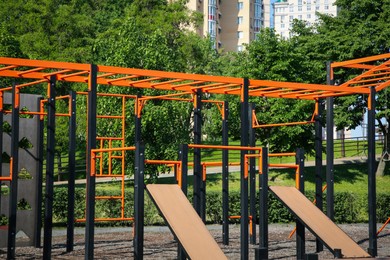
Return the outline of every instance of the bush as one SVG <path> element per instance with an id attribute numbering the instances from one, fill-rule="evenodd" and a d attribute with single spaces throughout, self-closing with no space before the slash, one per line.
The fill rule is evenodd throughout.
<path id="1" fill-rule="evenodd" d="M 368 221 L 368 217 L 367 196 L 359 196 L 351 192 L 335 192 L 335 221 L 338 223 L 359 223 Z M 206 219 L 207 223 L 222 224 L 222 192 L 207 191 L 206 212 Z M 67 188 L 61 187 L 55 187 L 54 193 L 53 212 L 53 222 L 59 224 L 65 224 L 67 220 Z M 293 222 L 294 218 L 289 212 L 285 206 L 270 193 L 268 200 L 268 205 L 269 209 L 268 214 L 270 223 L 286 223 Z M 102 200 L 96 202 L 95 213 L 95 217 L 116 217 L 120 216 L 120 202 L 113 200 Z M 149 196 L 145 194 L 145 225 L 163 225 L 164 221 Z M 390 194 L 377 194 L 377 215 L 378 223 L 384 223 L 390 215 Z M 85 206 L 85 188 L 77 188 L 75 191 L 75 218 L 84 218 Z M 240 216 L 240 192 L 233 191 L 229 193 L 229 216 Z M 126 199 L 125 204 L 125 217 L 133 216 L 134 207 L 133 202 L 134 195 L 132 190 L 128 189 L 125 194 Z M 113 226 L 120 225 L 129 225 L 130 223 L 107 222 L 108 223 L 98 223 L 96 224 Z M 106 191 L 96 191 L 97 195 L 113 195 Z M 312 201 L 314 197 L 314 192 L 307 192 L 306 195 Z M 230 223 L 238 223 L 239 219 L 231 219 Z M 324 209 L 326 209 L 326 199 L 324 193 Z M 193 194 L 189 194 L 190 202 Z M 258 200 L 258 193 L 256 197 Z"/>

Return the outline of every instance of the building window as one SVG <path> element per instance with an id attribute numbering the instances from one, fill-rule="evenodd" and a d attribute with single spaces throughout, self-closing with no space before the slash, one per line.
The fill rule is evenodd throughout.
<path id="1" fill-rule="evenodd" d="M 242 16 L 238 16 L 237 19 L 237 24 L 242 24 L 243 22 L 243 17 Z"/>
<path id="2" fill-rule="evenodd" d="M 261 20 L 259 19 L 254 19 L 254 24 L 253 28 L 254 26 L 254 31 L 255 33 L 260 31 L 261 25 Z"/>
<path id="3" fill-rule="evenodd" d="M 289 7 L 289 11 L 292 12 L 294 12 L 294 6 L 292 3 Z"/>
<path id="4" fill-rule="evenodd" d="M 307 14 L 307 19 L 311 19 L 311 14 Z"/>
<path id="5" fill-rule="evenodd" d="M 262 11 L 261 8 L 261 4 L 257 3 L 255 3 L 254 6 L 254 17 L 256 18 L 260 18 L 261 16 Z"/>
<path id="6" fill-rule="evenodd" d="M 243 2 L 238 2 L 237 5 L 238 10 L 242 10 L 243 8 Z"/>
<path id="7" fill-rule="evenodd" d="M 298 19 L 301 20 L 302 20 L 302 15 L 298 15 Z"/>
<path id="8" fill-rule="evenodd" d="M 238 31 L 237 33 L 237 37 L 238 39 L 242 39 L 243 37 L 243 32 L 242 31 Z"/>
<path id="9" fill-rule="evenodd" d="M 281 25 L 282 30 L 283 29 L 285 28 L 285 24 L 283 22 Z"/>
<path id="10" fill-rule="evenodd" d="M 239 52 L 243 51 L 243 49 L 244 49 L 242 45 L 238 45 L 237 48 L 238 53 Z"/>
<path id="11" fill-rule="evenodd" d="M 298 11 L 302 11 L 302 5 L 298 5 Z"/>
<path id="12" fill-rule="evenodd" d="M 294 18 L 294 16 L 292 15 L 289 16 L 289 21 L 292 22 Z"/>
<path id="13" fill-rule="evenodd" d="M 307 11 L 310 11 L 311 9 L 311 4 L 307 4 Z"/>

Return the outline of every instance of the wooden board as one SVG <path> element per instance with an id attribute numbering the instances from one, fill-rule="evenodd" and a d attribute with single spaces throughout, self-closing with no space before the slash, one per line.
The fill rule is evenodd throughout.
<path id="1" fill-rule="evenodd" d="M 290 210 L 304 225 L 328 247 L 333 253 L 335 249 L 340 249 L 344 259 L 345 258 L 361 258 L 372 257 L 366 252 L 343 231 L 330 219 L 309 200 L 298 190 L 294 187 L 269 186 L 269 188 Z"/>
<path id="2" fill-rule="evenodd" d="M 190 259 L 227 259 L 226 257 L 214 239 L 211 235 L 202 221 L 178 185 L 166 184 L 150 184 L 146 187 L 149 194 L 165 219 L 171 230 L 177 238 Z"/>

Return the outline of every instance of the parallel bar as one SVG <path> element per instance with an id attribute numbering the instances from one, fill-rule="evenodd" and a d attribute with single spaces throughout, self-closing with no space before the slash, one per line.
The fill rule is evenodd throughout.
<path id="1" fill-rule="evenodd" d="M 317 101 L 318 110 L 318 114 L 314 116 L 315 124 L 315 141 L 314 139 L 315 145 L 315 187 L 316 195 L 315 193 L 316 206 L 323 212 L 323 193 L 322 188 L 324 179 L 322 171 L 322 127 L 323 129 L 322 120 L 322 108 L 323 110 L 322 99 Z M 316 237 L 316 251 L 319 252 L 323 251 L 323 245 L 320 240 Z"/>
<path id="2" fill-rule="evenodd" d="M 134 186 L 134 241 L 133 239 L 134 247 L 134 259 L 139 260 L 143 259 L 144 232 L 144 170 L 145 150 L 145 146 L 140 142 L 136 143 L 135 163 Z"/>
<path id="3" fill-rule="evenodd" d="M 373 257 L 377 256 L 377 247 L 376 224 L 376 171 L 375 148 L 375 107 L 376 109 L 375 98 L 376 92 L 374 87 L 371 87 L 370 90 L 369 100 L 368 117 L 368 132 L 367 136 L 368 146 L 368 198 L 369 232 L 369 246 L 368 250 L 369 254 Z"/>
<path id="4" fill-rule="evenodd" d="M 240 186 L 241 194 L 240 198 L 241 214 L 240 224 L 241 238 L 240 236 L 241 244 L 241 259 L 244 260 L 248 259 L 249 256 L 248 225 L 248 180 L 245 176 L 244 163 L 245 165 L 245 154 L 247 154 L 247 150 L 241 150 L 241 161 L 240 173 L 241 171 Z M 249 97 L 248 92 L 249 80 L 246 78 L 244 78 L 244 84 L 240 87 L 242 87 L 241 100 L 241 146 L 248 146 L 248 125 L 249 127 L 248 112 L 249 106 L 248 101 Z"/>
<path id="5" fill-rule="evenodd" d="M 85 259 L 94 259 L 94 229 L 95 207 L 95 186 L 96 178 L 91 175 L 92 171 L 92 166 L 91 162 L 92 152 L 91 150 L 96 148 L 96 128 L 97 122 L 96 118 L 97 114 L 96 108 L 97 98 L 97 74 L 98 70 L 97 65 L 91 64 L 90 69 L 88 92 L 88 110 L 87 115 L 88 119 L 87 160 L 87 170 L 86 174 L 87 188 L 87 192 L 86 196 L 87 201 L 86 210 L 85 249 Z"/>
<path id="6" fill-rule="evenodd" d="M 229 161 L 228 150 L 223 148 L 222 153 L 222 204 L 223 210 L 222 214 L 223 234 L 223 244 L 228 246 L 229 242 L 229 185 L 229 164 L 228 166 Z M 222 125 L 222 146 L 228 146 L 229 141 L 228 138 L 228 125 L 229 111 L 228 102 L 224 100 L 224 109 Z"/>
<path id="7" fill-rule="evenodd" d="M 73 90 L 70 93 L 70 108 L 69 129 L 69 143 L 68 168 L 69 172 L 68 183 L 68 205 L 67 228 L 67 252 L 73 251 L 74 237 L 74 223 L 75 215 L 74 211 L 75 187 L 75 175 L 76 161 L 75 157 L 76 143 L 76 94 Z"/>
<path id="8" fill-rule="evenodd" d="M 52 237 L 53 208 L 54 192 L 54 178 L 55 144 L 55 109 L 56 111 L 55 102 L 56 102 L 55 95 L 56 77 L 51 75 L 50 79 L 49 88 L 48 107 L 47 130 L 47 144 L 46 175 L 45 198 L 44 230 L 44 236 L 43 259 L 51 259 Z"/>
<path id="9" fill-rule="evenodd" d="M 12 124 L 11 147 L 11 155 L 12 161 L 10 162 L 10 166 L 12 169 L 12 173 L 13 179 L 10 184 L 9 207 L 9 220 L 8 234 L 7 255 L 7 259 L 15 259 L 16 235 L 16 225 L 17 205 L 18 171 L 18 167 L 19 149 L 18 145 L 19 141 L 19 112 L 20 108 L 16 101 L 19 95 L 17 87 L 13 83 L 12 90 Z"/>

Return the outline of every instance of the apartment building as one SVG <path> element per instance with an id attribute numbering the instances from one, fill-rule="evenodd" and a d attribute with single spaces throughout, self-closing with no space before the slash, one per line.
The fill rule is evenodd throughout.
<path id="1" fill-rule="evenodd" d="M 335 0 L 279 0 L 275 1 L 269 0 L 264 0 L 264 2 L 274 2 L 270 3 L 271 11 L 270 10 L 271 16 L 273 12 L 273 26 L 272 26 L 279 35 L 284 38 L 290 38 L 290 31 L 292 27 L 293 20 L 296 19 L 303 20 L 311 24 L 315 23 L 318 18 L 316 13 L 321 13 L 336 16 L 338 11 L 337 6 L 334 5 Z"/>
<path id="2" fill-rule="evenodd" d="M 201 35 L 209 35 L 214 44 L 216 49 L 220 49 L 224 51 L 240 51 L 244 49 L 244 44 L 249 42 L 255 39 L 256 35 L 264 25 L 263 22 L 263 11 L 262 0 L 208 0 L 190 0 L 187 5 L 191 10 L 195 10 L 204 14 L 204 18 L 203 27 L 198 29 L 197 33 Z"/>
<path id="3" fill-rule="evenodd" d="M 337 15 L 337 8 L 334 4 L 335 0 L 189 0 L 188 5 L 189 9 L 200 12 L 204 15 L 203 27 L 196 29 L 198 35 L 209 35 L 216 49 L 224 51 L 243 51 L 244 45 L 255 39 L 261 28 L 266 27 L 274 28 L 281 37 L 288 38 L 292 24 L 293 19 L 305 20 L 313 24 L 317 18 L 316 12 Z"/>

